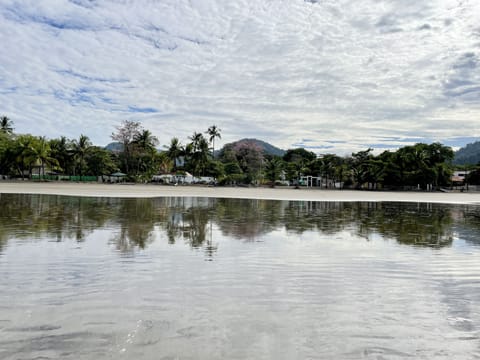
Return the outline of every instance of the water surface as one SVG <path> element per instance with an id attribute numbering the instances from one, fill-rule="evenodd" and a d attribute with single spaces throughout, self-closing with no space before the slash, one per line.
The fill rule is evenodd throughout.
<path id="1" fill-rule="evenodd" d="M 390 359 L 480 359 L 480 208 L 474 206 L 386 203 L 336 203 L 192 198 L 123 199 L 0 194 L 0 359 L 8 359 Z"/>

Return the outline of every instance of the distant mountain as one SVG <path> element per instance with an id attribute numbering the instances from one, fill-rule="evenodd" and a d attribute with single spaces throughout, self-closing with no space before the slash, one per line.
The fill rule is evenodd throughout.
<path id="1" fill-rule="evenodd" d="M 264 141 L 252 138 L 245 138 L 228 144 L 224 145 L 226 146 L 234 146 L 241 143 L 247 142 L 249 143 L 253 143 L 262 148 L 265 154 L 268 155 L 279 156 L 281 157 L 287 152 L 271 144 Z M 218 152 L 220 153 L 224 150 L 222 149 Z"/>
<path id="2" fill-rule="evenodd" d="M 464 147 L 455 152 L 453 163 L 459 165 L 472 164 L 476 164 L 480 163 L 480 141 L 468 144 Z"/>
<path id="3" fill-rule="evenodd" d="M 119 152 L 123 151 L 123 144 L 118 142 L 112 142 L 105 146 L 105 149 L 114 152 Z"/>

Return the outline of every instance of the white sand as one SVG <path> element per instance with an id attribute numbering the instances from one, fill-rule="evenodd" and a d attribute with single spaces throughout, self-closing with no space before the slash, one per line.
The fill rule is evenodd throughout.
<path id="1" fill-rule="evenodd" d="M 283 188 L 259 188 L 225 187 L 181 186 L 148 185 L 108 184 L 89 184 L 54 182 L 41 183 L 17 181 L 13 182 L 0 181 L 0 193 L 44 194 L 101 197 L 190 197 L 246 198 L 259 199 L 322 201 L 389 201 L 464 204 L 480 204 L 480 193 L 464 193 L 454 192 L 450 193 L 434 192 L 402 192 L 331 190 Z"/>

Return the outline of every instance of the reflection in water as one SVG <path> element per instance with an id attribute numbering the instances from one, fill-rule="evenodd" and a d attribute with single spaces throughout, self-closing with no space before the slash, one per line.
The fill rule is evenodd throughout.
<path id="1" fill-rule="evenodd" d="M 421 358 L 480 359 L 480 273 L 479 208 L 474 206 L 451 206 L 427 204 L 311 202 L 188 198 L 124 199 L 0 194 L 0 360 L 34 359 L 209 359 L 384 359 Z"/>
<path id="2" fill-rule="evenodd" d="M 111 242 L 119 251 L 127 253 L 137 248 L 143 249 L 155 240 L 156 229 L 166 234 L 168 243 L 173 244 L 178 241 L 184 241 L 194 248 L 204 248 L 211 256 L 217 248 L 212 242 L 212 226 L 218 227 L 225 236 L 248 241 L 254 241 L 261 236 L 282 228 L 294 234 L 301 234 L 307 231 L 316 231 L 327 234 L 333 234 L 346 230 L 367 239 L 375 235 L 393 239 L 403 244 L 433 247 L 451 246 L 455 231 L 460 231 L 470 242 L 478 242 L 480 211 L 476 206 L 452 206 L 422 203 L 366 203 L 282 201 L 232 199 L 184 198 L 129 199 L 71 197 L 43 195 L 22 195 L 0 194 L 0 251 L 10 237 L 31 239 L 46 236 L 57 240 L 72 239 L 81 242 L 93 230 L 104 227 L 111 229 Z"/>

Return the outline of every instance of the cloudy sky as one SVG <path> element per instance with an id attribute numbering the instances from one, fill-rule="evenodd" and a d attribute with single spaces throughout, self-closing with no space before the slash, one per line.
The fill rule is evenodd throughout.
<path id="1" fill-rule="evenodd" d="M 480 0 L 95 0 L 0 0 L 0 115 L 6 115 L 13 120 L 16 132 L 57 137 L 64 135 L 73 139 L 84 133 L 96 144 L 105 145 L 111 141 L 110 135 L 124 119 L 139 121 L 166 145 L 174 135 L 184 142 L 194 131 L 202 132 L 215 123 L 222 131 L 222 144 L 246 137 L 257 137 L 284 149 L 302 146 L 315 152 L 345 154 L 371 147 L 380 151 L 418 142 L 440 141 L 454 147 L 480 139 Z"/>

